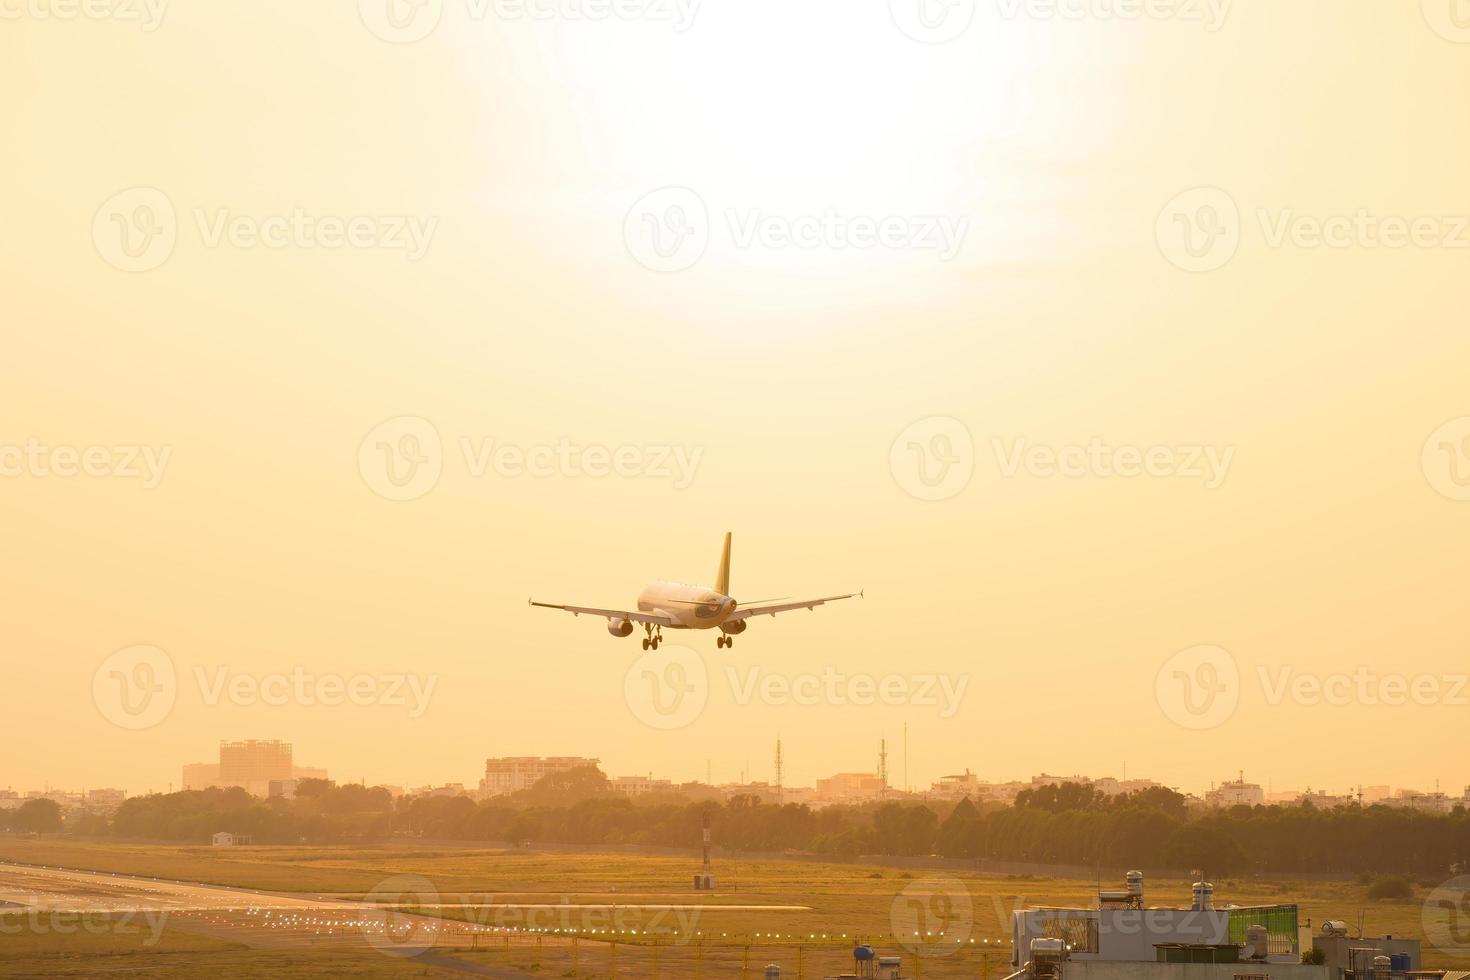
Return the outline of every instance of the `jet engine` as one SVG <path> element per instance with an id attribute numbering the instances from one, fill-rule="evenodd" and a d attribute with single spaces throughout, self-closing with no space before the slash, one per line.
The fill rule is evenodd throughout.
<path id="1" fill-rule="evenodd" d="M 746 620 L 735 620 L 721 625 L 720 628 L 725 634 L 732 635 L 738 635 L 744 632 L 748 626 Z"/>
<path id="2" fill-rule="evenodd" d="M 625 619 L 609 618 L 607 626 L 608 632 L 616 637 L 628 637 L 634 632 L 634 624 L 629 620 Z"/>

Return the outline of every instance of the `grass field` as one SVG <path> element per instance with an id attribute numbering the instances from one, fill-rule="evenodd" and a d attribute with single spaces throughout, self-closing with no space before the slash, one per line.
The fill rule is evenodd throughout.
<path id="1" fill-rule="evenodd" d="M 184 980 L 203 976 L 304 978 L 324 976 L 384 980 L 423 976 L 426 968 L 412 961 L 387 957 L 370 950 L 265 950 L 168 928 L 159 936 L 125 928 L 96 932 L 80 930 L 63 932 L 5 928 L 6 916 L 0 915 L 0 975 L 9 978 L 98 977 L 140 977 Z M 450 976 L 433 970 L 435 976 Z"/>
<path id="2" fill-rule="evenodd" d="M 719 890 L 710 895 L 690 889 L 694 860 L 663 856 L 567 854 L 534 851 L 392 845 L 369 847 L 186 847 L 0 838 L 0 859 L 276 891 L 300 892 L 348 898 L 397 893 L 410 881 L 408 905 L 493 928 L 539 928 L 548 934 L 542 949 L 498 935 L 462 957 L 517 964 L 545 976 L 592 976 L 610 973 L 608 940 L 618 940 L 618 976 L 693 976 L 695 963 L 712 980 L 749 957 L 752 971 L 776 961 L 794 977 L 798 957 L 808 977 L 843 964 L 852 940 L 868 940 L 888 951 L 901 952 L 895 933 L 945 930 L 946 938 L 924 940 L 926 950 L 962 948 L 963 952 L 924 960 L 923 976 L 984 976 L 987 951 L 993 977 L 1007 958 L 1010 912 L 1034 904 L 1086 906 L 1093 901 L 1097 882 L 1028 876 L 1014 877 L 774 860 L 716 862 Z M 1338 917 L 1356 923 L 1361 910 L 1368 933 L 1422 937 L 1424 888 L 1411 901 L 1369 902 L 1365 887 L 1356 883 L 1233 878 L 1216 881 L 1217 902 L 1246 905 L 1296 902 L 1304 925 Z M 1149 905 L 1188 905 L 1190 883 L 1183 878 L 1148 881 Z M 1427 965 L 1466 967 L 1468 962 L 1441 953 L 1425 942 Z M 569 931 L 582 936 L 576 955 L 560 938 Z M 776 911 L 736 908 L 761 905 L 806 907 Z M 680 910 L 643 909 L 641 905 L 693 905 Z M 242 954 L 222 949 L 207 951 L 210 959 Z"/>

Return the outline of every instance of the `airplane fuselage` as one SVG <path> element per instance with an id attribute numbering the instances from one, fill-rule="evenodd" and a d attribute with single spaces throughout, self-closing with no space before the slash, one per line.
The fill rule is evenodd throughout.
<path id="1" fill-rule="evenodd" d="M 736 609 L 736 600 L 707 587 L 665 582 L 655 582 L 648 585 L 640 594 L 637 601 L 637 610 L 642 613 L 664 616 L 671 620 L 670 628 L 691 629 L 710 629 L 719 627 Z"/>

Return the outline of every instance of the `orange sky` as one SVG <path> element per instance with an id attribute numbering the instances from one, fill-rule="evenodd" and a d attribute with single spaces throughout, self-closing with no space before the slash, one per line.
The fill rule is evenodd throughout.
<path id="1" fill-rule="evenodd" d="M 970 20 L 925 19 L 908 2 L 634 1 L 599 19 L 580 7 L 444 0 L 421 8 L 268 1 L 241 7 L 104 2 L 84 16 L 53 0 L 0 0 L 0 118 L 6 137 L 0 510 L 9 679 L 0 729 L 12 745 L 0 784 L 164 788 L 225 738 L 280 737 L 339 779 L 475 784 L 487 755 L 595 754 L 613 774 L 768 778 L 779 733 L 790 784 L 875 766 L 879 740 L 910 728 L 910 783 L 969 768 L 995 780 L 1049 772 L 1142 775 L 1194 790 L 1243 770 L 1275 788 L 1470 784 L 1460 739 L 1470 707 L 1461 571 L 1470 530 L 1470 414 L 1464 111 L 1470 44 L 1445 1 L 1162 2 L 1137 19 L 1106 3 L 979 2 Z M 758 622 L 726 652 L 707 633 L 673 637 L 655 662 L 593 620 L 526 608 L 525 599 L 621 606 L 652 578 L 710 582 L 724 531 L 736 532 L 732 591 L 745 600 L 867 589 L 866 599 Z"/>

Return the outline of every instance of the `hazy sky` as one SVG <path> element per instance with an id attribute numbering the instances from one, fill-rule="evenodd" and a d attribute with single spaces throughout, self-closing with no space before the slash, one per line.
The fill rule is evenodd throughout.
<path id="1" fill-rule="evenodd" d="M 595 754 L 612 774 L 769 778 L 778 734 L 790 784 L 874 767 L 885 735 L 896 785 L 906 722 L 911 784 L 969 768 L 990 779 L 1127 772 L 1195 790 L 1240 771 L 1275 788 L 1470 784 L 1464 563 L 1470 544 L 1467 120 L 1470 38 L 1447 0 L 1061 2 L 676 0 L 200 4 L 0 0 L 4 199 L 0 452 L 6 683 L 0 786 L 164 788 L 223 739 L 283 737 L 338 779 L 475 784 L 489 755 Z M 671 634 L 655 658 L 594 620 L 527 608 L 526 599 L 625 607 L 651 578 L 711 583 L 723 532 L 736 532 L 732 590 L 745 601 L 867 589 L 866 599 L 759 621 L 727 651 L 709 633 Z"/>

